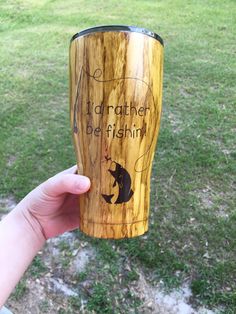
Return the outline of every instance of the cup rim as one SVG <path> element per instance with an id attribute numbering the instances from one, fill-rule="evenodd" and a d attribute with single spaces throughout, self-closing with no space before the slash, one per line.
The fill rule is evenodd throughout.
<path id="1" fill-rule="evenodd" d="M 71 38 L 71 42 L 77 38 L 82 36 L 87 35 L 91 33 L 102 32 L 115 31 L 132 32 L 141 33 L 148 36 L 153 38 L 157 40 L 164 46 L 164 42 L 162 38 L 157 34 L 156 33 L 151 31 L 144 28 L 134 26 L 120 25 L 105 25 L 101 26 L 97 26 L 85 29 L 77 33 Z"/>

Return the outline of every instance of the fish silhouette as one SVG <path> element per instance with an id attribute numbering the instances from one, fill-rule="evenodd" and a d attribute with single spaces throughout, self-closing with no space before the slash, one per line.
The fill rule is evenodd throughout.
<path id="1" fill-rule="evenodd" d="M 108 170 L 115 180 L 114 179 L 113 187 L 116 187 L 117 184 L 119 188 L 119 191 L 118 196 L 115 202 L 112 202 L 112 198 L 115 194 L 105 195 L 107 194 L 102 194 L 103 197 L 106 202 L 112 204 L 119 204 L 124 203 L 129 201 L 132 196 L 134 192 L 131 188 L 131 178 L 127 170 L 124 168 L 118 163 L 114 161 L 111 162 L 115 164 L 115 170 L 110 169 Z"/>

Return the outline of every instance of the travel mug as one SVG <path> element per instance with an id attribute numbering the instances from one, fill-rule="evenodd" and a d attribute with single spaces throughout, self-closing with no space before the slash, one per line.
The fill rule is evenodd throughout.
<path id="1" fill-rule="evenodd" d="M 150 200 L 150 180 L 152 165 L 160 124 L 162 99 L 163 55 L 163 42 L 160 36 L 146 29 L 129 26 L 112 25 L 114 26 L 101 26 L 83 30 L 72 37 L 70 49 L 70 117 L 78 168 L 78 173 L 89 177 L 91 181 L 91 188 L 88 193 L 79 196 L 80 216 L 80 229 L 88 235 L 100 238 L 128 238 L 141 235 L 148 230 L 148 223 Z"/>

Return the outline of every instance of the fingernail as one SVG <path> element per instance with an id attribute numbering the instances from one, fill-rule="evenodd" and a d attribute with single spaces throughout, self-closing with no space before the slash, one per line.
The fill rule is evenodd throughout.
<path id="1" fill-rule="evenodd" d="M 79 176 L 77 185 L 76 186 L 77 189 L 79 190 L 83 190 L 88 189 L 90 185 L 90 181 L 89 178 L 88 178 L 84 176 Z"/>

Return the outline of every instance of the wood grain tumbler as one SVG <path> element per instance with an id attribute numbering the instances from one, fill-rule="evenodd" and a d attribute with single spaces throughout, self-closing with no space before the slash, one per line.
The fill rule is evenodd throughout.
<path id="1" fill-rule="evenodd" d="M 100 238 L 128 238 L 144 234 L 148 229 L 148 223 L 150 196 L 150 180 L 152 165 L 160 124 L 162 99 L 163 55 L 163 41 L 157 34 L 141 28 L 114 25 L 90 28 L 73 36 L 70 46 L 70 115 L 72 132 L 78 167 L 78 173 L 88 176 L 91 180 L 91 188 L 89 192 L 79 197 L 80 211 L 80 229 L 88 235 Z"/>

